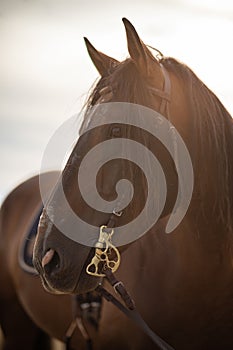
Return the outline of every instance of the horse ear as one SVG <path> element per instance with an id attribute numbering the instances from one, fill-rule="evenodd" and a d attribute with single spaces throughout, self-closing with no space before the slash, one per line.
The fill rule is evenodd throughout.
<path id="1" fill-rule="evenodd" d="M 125 18 L 122 19 L 122 20 L 124 24 L 126 32 L 127 39 L 128 49 L 130 56 L 137 66 L 140 71 L 146 75 L 149 73 L 149 63 L 153 57 L 149 50 L 140 38 L 131 22 L 129 21 Z"/>
<path id="2" fill-rule="evenodd" d="M 112 67 L 116 66 L 119 62 L 113 58 L 106 55 L 99 51 L 97 51 L 87 38 L 84 37 L 85 42 L 89 55 L 91 59 L 101 76 L 105 76 L 109 73 L 109 69 Z"/>

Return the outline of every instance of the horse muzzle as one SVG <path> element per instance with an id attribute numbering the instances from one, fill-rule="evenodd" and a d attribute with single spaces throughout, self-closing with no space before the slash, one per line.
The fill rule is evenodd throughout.
<path id="1" fill-rule="evenodd" d="M 65 254 L 62 248 L 53 242 L 52 239 L 48 239 L 44 244 L 43 240 L 37 242 L 34 251 L 34 260 L 33 258 L 34 265 L 40 275 L 44 288 L 48 291 L 54 293 L 78 294 L 90 291 L 96 288 L 100 280 L 98 277 L 91 276 L 86 273 L 86 266 L 90 263 L 93 256 L 93 250 L 89 247 L 83 246 L 78 244 L 75 250 L 67 248 L 70 254 Z M 68 240 L 65 236 L 64 239 Z"/>

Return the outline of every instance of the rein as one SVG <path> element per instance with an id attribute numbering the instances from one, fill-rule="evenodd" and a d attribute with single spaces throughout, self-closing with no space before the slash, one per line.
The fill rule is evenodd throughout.
<path id="1" fill-rule="evenodd" d="M 174 348 L 172 347 L 155 333 L 155 332 L 151 330 L 140 314 L 135 308 L 133 309 L 125 307 L 122 303 L 121 303 L 110 293 L 100 285 L 100 286 L 97 287 L 96 291 L 107 300 L 107 301 L 112 303 L 130 319 L 146 334 L 150 337 L 153 342 L 159 349 L 164 350 L 174 350 Z M 126 293 L 128 292 L 125 289 Z M 122 282 L 117 282 L 120 283 Z"/>
<path id="2" fill-rule="evenodd" d="M 109 302 L 113 304 L 139 327 L 152 341 L 160 350 L 173 350 L 175 349 L 157 335 L 147 324 L 137 310 L 134 302 L 130 296 L 123 283 L 115 278 L 114 273 L 118 268 L 120 264 L 120 254 L 117 248 L 112 243 L 111 238 L 114 233 L 115 221 L 117 217 L 121 216 L 122 212 L 120 213 L 114 210 L 106 226 L 101 226 L 97 243 L 95 245 L 95 254 L 86 269 L 88 275 L 100 277 L 105 277 L 118 295 L 122 299 L 123 304 L 100 284 L 95 290 L 100 296 L 105 298 Z M 170 121 L 169 106 L 171 91 L 171 84 L 168 72 L 160 62 L 160 65 L 164 79 L 164 85 L 162 90 L 152 87 L 150 89 L 152 93 L 161 98 L 161 102 L 159 110 L 160 113 L 166 115 L 168 120 Z M 69 349 L 69 342 L 76 327 L 78 327 L 86 342 L 86 350 L 93 350 L 92 341 L 85 327 L 84 326 L 82 316 L 76 314 L 74 321 L 71 324 L 66 334 L 67 350 Z M 101 96 L 98 102 L 106 102 L 107 99 L 112 97 L 112 94 L 108 87 L 101 89 Z"/>

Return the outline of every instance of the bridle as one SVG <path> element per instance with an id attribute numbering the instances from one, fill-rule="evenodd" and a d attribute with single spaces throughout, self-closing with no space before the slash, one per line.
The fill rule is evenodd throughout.
<path id="1" fill-rule="evenodd" d="M 121 281 L 119 281 L 115 278 L 114 273 L 118 268 L 120 261 L 120 255 L 117 248 L 111 243 L 111 236 L 113 235 L 117 218 L 121 215 L 115 208 L 106 226 L 100 228 L 100 232 L 98 241 L 95 247 L 95 254 L 91 262 L 87 267 L 87 273 L 91 275 L 105 277 L 123 301 L 124 305 L 116 298 L 100 285 L 96 289 L 97 292 L 108 301 L 112 303 L 137 325 L 146 334 L 147 334 L 157 347 L 162 350 L 175 350 L 171 346 L 162 339 L 153 331 L 149 327 L 135 308 L 135 304 Z M 164 78 L 163 91 L 154 87 L 149 87 L 150 92 L 161 99 L 159 111 L 162 115 L 166 115 L 167 119 L 170 120 L 169 106 L 171 94 L 171 83 L 169 75 L 165 67 L 160 63 L 161 70 Z M 87 331 L 85 329 L 82 322 L 77 323 L 77 325 L 86 340 L 87 348 L 88 350 L 92 350 L 92 343 Z M 107 86 L 100 91 L 101 95 L 98 102 L 107 102 L 107 99 L 112 97 L 111 92 Z M 108 251 L 115 253 L 115 260 L 109 258 Z M 91 271 L 94 266 L 94 272 Z"/>
<path id="2" fill-rule="evenodd" d="M 163 90 L 162 90 L 152 87 L 150 89 L 153 94 L 160 97 L 161 98 L 161 102 L 159 111 L 162 115 L 166 115 L 168 120 L 170 121 L 169 104 L 169 103 L 171 100 L 171 82 L 167 69 L 162 65 L 164 64 L 160 63 L 161 70 L 164 78 L 164 85 Z"/>
<path id="3" fill-rule="evenodd" d="M 174 350 L 174 348 L 167 343 L 154 332 L 150 328 L 136 309 L 135 304 L 125 287 L 123 283 L 115 278 L 114 273 L 117 269 L 120 263 L 120 255 L 117 248 L 112 243 L 111 238 L 114 233 L 114 228 L 116 225 L 116 220 L 123 213 L 119 213 L 115 207 L 106 226 L 101 226 L 98 240 L 95 246 L 95 254 L 90 263 L 87 267 L 86 272 L 90 275 L 106 278 L 123 302 L 122 303 L 104 288 L 101 283 L 96 289 L 96 292 L 108 301 L 112 303 L 137 325 L 153 342 L 160 350 Z M 170 122 L 169 106 L 171 94 L 171 82 L 168 72 L 161 62 L 160 64 L 161 69 L 164 79 L 163 90 L 158 89 L 153 87 L 149 87 L 151 93 L 160 98 L 161 98 L 159 112 L 167 117 Z M 72 329 L 72 323 L 67 333 L 70 339 L 76 326 L 78 327 L 86 341 L 86 346 L 88 350 L 92 350 L 92 342 L 90 337 L 82 322 L 80 316 Z M 112 97 L 111 92 L 107 86 L 100 91 L 100 98 L 97 103 L 100 102 L 107 102 L 107 99 Z"/>

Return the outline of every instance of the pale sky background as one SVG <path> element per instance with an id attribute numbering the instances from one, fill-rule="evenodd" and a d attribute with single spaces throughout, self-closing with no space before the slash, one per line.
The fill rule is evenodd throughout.
<path id="1" fill-rule="evenodd" d="M 0 200 L 15 186 L 21 181 L 39 172 L 43 152 L 50 137 L 59 125 L 74 114 L 79 112 L 89 90 L 98 75 L 87 54 L 82 36 L 87 36 L 96 48 L 120 60 L 126 59 L 127 51 L 124 28 L 120 18 L 126 17 L 133 23 L 144 42 L 158 48 L 167 56 L 172 56 L 188 64 L 194 71 L 217 95 L 233 116 L 233 51 L 232 47 L 233 31 L 233 1 L 229 0 L 121 0 L 84 0 L 0 0 L 0 155 L 1 159 L 0 182 Z"/>

